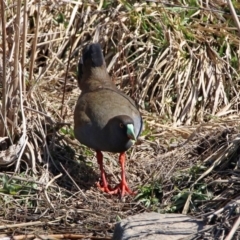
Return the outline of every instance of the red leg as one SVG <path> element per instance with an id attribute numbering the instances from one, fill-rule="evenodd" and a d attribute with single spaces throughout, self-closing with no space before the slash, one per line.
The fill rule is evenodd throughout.
<path id="1" fill-rule="evenodd" d="M 124 196 L 126 192 L 132 195 L 137 194 L 130 190 L 130 189 L 127 184 L 125 176 L 125 152 L 121 152 L 123 153 L 120 153 L 119 160 L 121 167 L 121 181 L 119 185 L 116 190 L 120 191 L 121 195 L 122 198 Z"/>
<path id="2" fill-rule="evenodd" d="M 104 192 L 111 193 L 112 189 L 109 188 L 108 185 L 106 178 L 106 176 L 105 172 L 103 168 L 103 153 L 102 155 L 101 151 L 96 151 L 97 155 L 97 162 L 98 162 L 101 173 L 101 177 L 102 183 L 101 185 L 99 182 L 97 184 L 98 188 Z"/>
<path id="3" fill-rule="evenodd" d="M 97 159 L 100 169 L 101 172 L 102 186 L 98 181 L 97 185 L 99 189 L 110 194 L 116 194 L 120 193 L 122 198 L 125 194 L 126 193 L 133 195 L 137 193 L 131 191 L 127 184 L 125 176 L 125 152 L 120 153 L 119 160 L 121 167 L 121 181 L 118 186 L 117 186 L 113 189 L 110 188 L 106 180 L 106 176 L 105 172 L 103 168 L 103 156 L 101 152 L 102 151 L 97 151 Z"/>

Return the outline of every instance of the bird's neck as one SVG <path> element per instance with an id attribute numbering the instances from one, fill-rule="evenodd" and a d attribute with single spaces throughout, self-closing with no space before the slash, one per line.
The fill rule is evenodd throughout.
<path id="1" fill-rule="evenodd" d="M 85 71 L 85 72 L 82 77 L 81 83 L 80 84 L 80 88 L 83 92 L 94 91 L 100 88 L 108 87 L 112 88 L 114 86 L 115 88 L 115 86 L 112 81 L 111 78 L 106 70 L 107 69 L 97 68 L 92 68 L 88 71 Z"/>

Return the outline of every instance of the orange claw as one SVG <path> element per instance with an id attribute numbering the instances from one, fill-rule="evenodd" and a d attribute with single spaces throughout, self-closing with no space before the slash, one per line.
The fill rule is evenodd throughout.
<path id="1" fill-rule="evenodd" d="M 98 182 L 96 184 L 98 188 L 102 191 L 107 193 L 111 195 L 114 195 L 119 193 L 121 195 L 121 199 L 125 194 L 126 193 L 127 193 L 131 195 L 136 195 L 137 193 L 130 190 L 130 189 L 126 183 L 125 184 L 121 181 L 116 187 L 112 189 L 113 188 L 108 187 L 108 185 L 104 186 L 100 186 L 102 185 Z"/>
<path id="2" fill-rule="evenodd" d="M 115 194 L 120 193 L 121 197 L 122 198 L 125 194 L 126 193 L 130 194 L 131 195 L 136 195 L 136 192 L 131 191 L 126 182 L 124 184 L 124 181 L 121 181 L 118 186 L 116 186 L 114 190 L 113 189 L 112 194 Z"/>
<path id="3" fill-rule="evenodd" d="M 114 191 L 110 186 L 109 188 L 108 184 L 106 185 L 105 186 L 100 184 L 100 182 L 97 182 L 96 184 L 98 188 L 102 191 L 110 194 L 114 194 L 113 190 Z"/>

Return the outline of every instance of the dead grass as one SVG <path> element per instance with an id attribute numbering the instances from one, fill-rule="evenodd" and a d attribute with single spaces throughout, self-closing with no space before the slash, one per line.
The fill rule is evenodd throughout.
<path id="1" fill-rule="evenodd" d="M 0 173 L 0 229 L 1 237 L 10 235 L 14 239 L 31 239 L 45 235 L 54 238 L 110 239 L 116 222 L 130 215 L 146 211 L 173 212 L 180 212 L 204 219 L 211 224 L 209 230 L 199 234 L 198 239 L 222 239 L 232 234 L 236 240 L 240 234 L 238 226 L 239 198 L 239 96 L 240 89 L 239 76 L 239 39 L 233 19 L 224 1 L 216 1 L 195 3 L 176 1 L 172 4 L 149 2 L 132 4 L 127 1 L 104 1 L 83 3 L 75 1 L 35 2 L 25 0 L 21 6 L 21 1 L 1 2 L 0 78 L 1 96 L 1 121 L 0 162 L 2 169 Z M 138 144 L 128 152 L 127 177 L 131 187 L 139 192 L 137 198 L 128 196 L 123 202 L 117 198 L 100 193 L 95 186 L 99 173 L 94 152 L 79 144 L 74 138 L 72 131 L 73 118 L 72 113 L 80 92 L 77 87 L 76 78 L 77 72 L 76 67 L 82 48 L 91 41 L 98 41 L 102 44 L 108 67 L 117 85 L 137 101 L 143 114 L 145 125 L 145 129 Z M 119 181 L 119 167 L 116 155 L 105 153 L 105 165 L 110 183 L 114 184 Z M 239 4 L 234 2 L 236 10 Z"/>

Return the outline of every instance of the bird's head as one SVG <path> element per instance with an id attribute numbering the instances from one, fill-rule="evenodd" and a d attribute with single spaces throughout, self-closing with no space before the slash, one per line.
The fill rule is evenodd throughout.
<path id="1" fill-rule="evenodd" d="M 111 135 L 114 136 L 120 140 L 124 141 L 129 141 L 130 139 L 134 141 L 136 141 L 136 138 L 134 130 L 134 123 L 132 118 L 126 115 L 119 115 L 109 120 L 108 124 L 110 128 Z"/>

